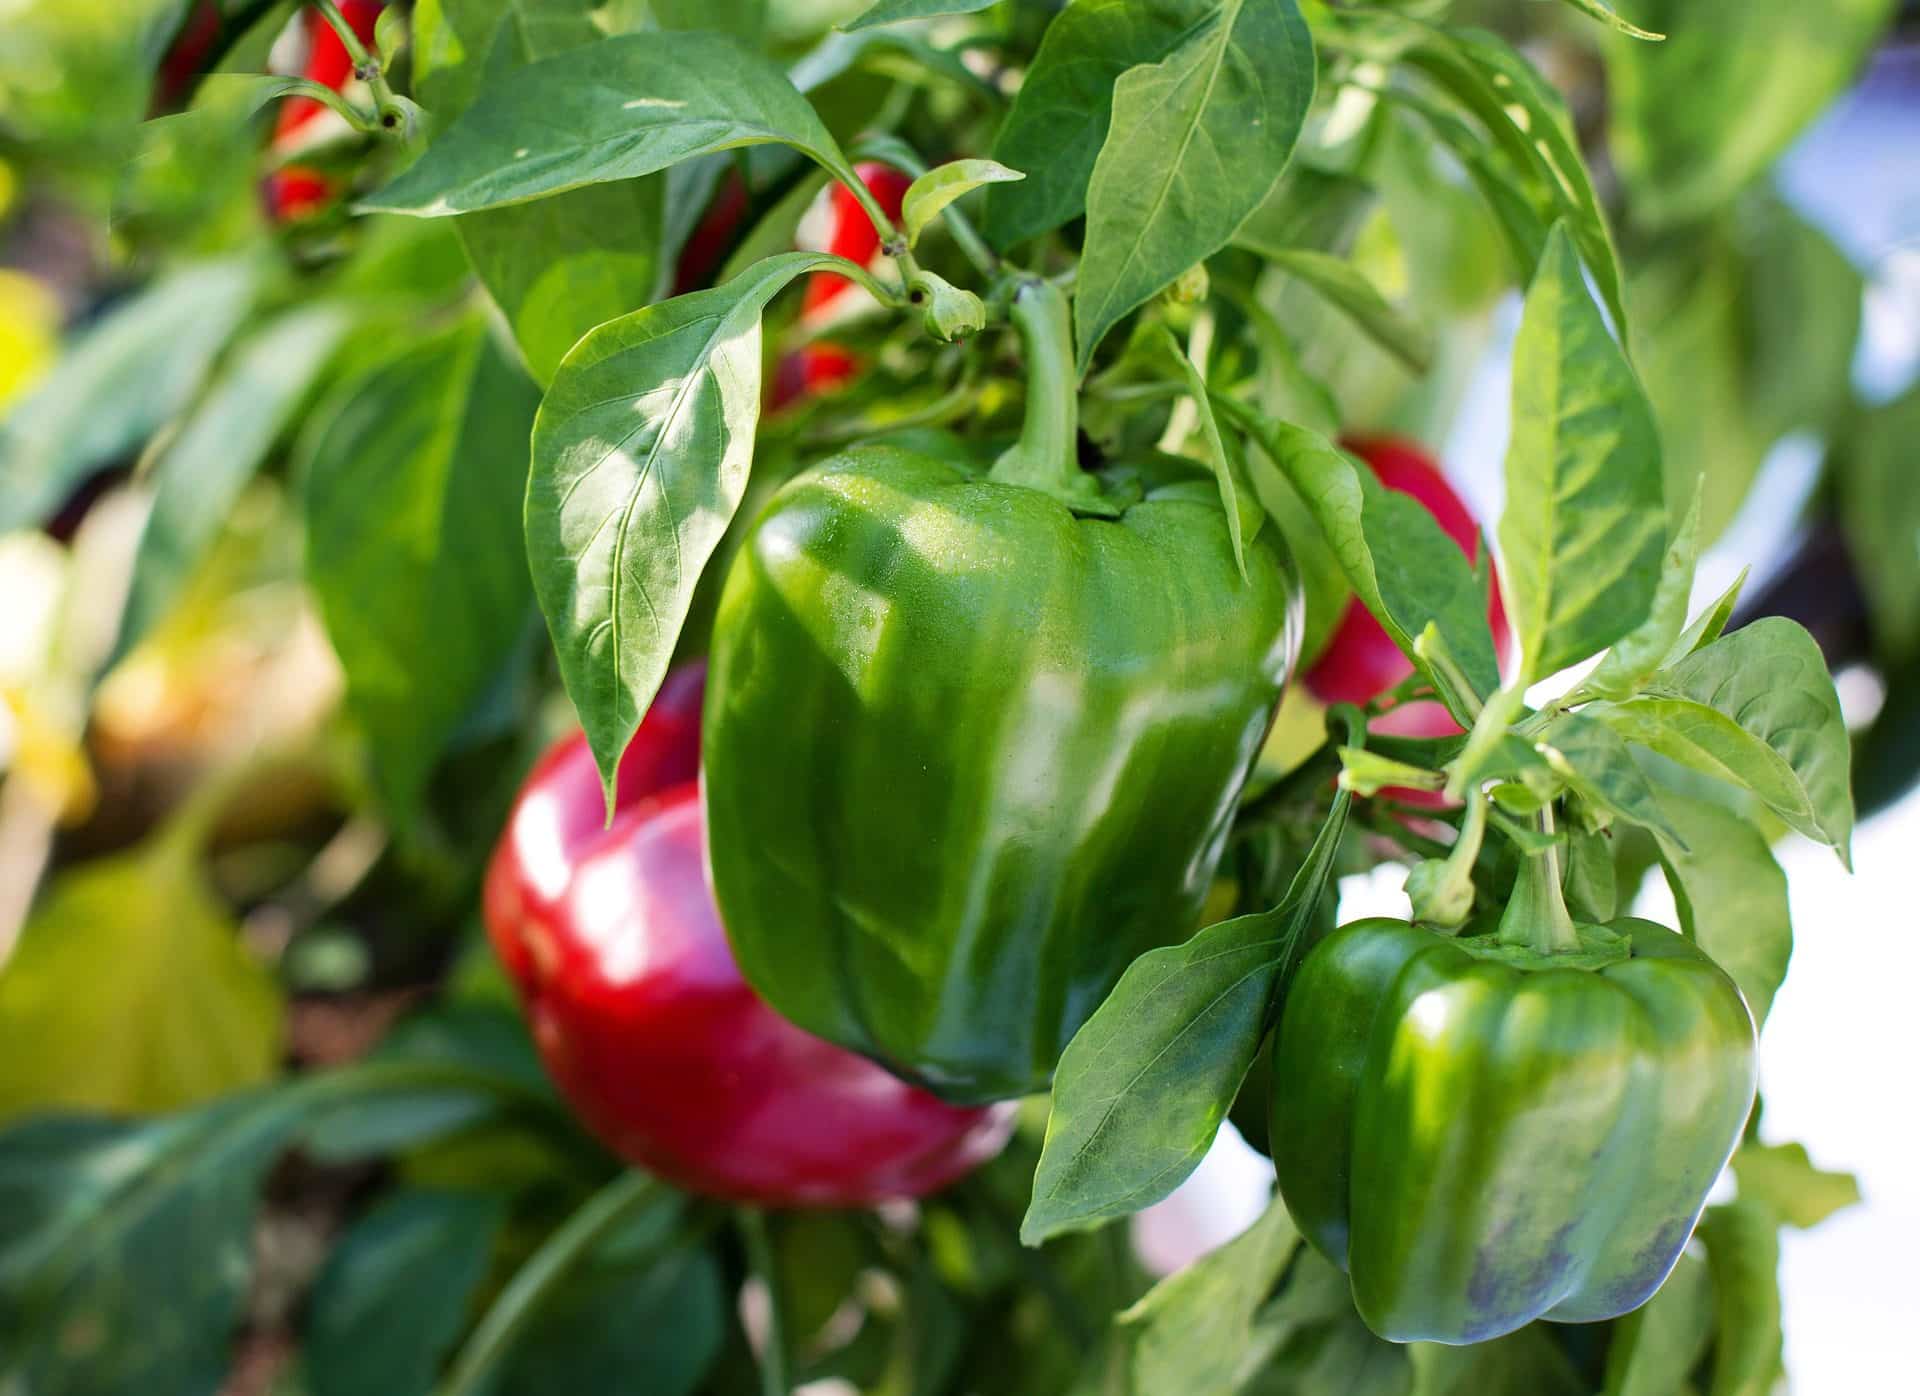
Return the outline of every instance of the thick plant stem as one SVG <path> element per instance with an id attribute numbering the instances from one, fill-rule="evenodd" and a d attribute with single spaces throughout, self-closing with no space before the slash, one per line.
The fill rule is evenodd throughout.
<path id="1" fill-rule="evenodd" d="M 1562 895 L 1558 849 L 1553 847 L 1525 857 L 1508 907 L 1502 917 L 1497 934 L 1500 944 L 1527 947 L 1542 955 L 1565 954 L 1583 949 Z M 1541 812 L 1541 832 L 1552 835 L 1555 828 L 1550 806 Z"/>
<path id="2" fill-rule="evenodd" d="M 1067 300 L 1060 288 L 1037 278 L 1022 282 L 1015 293 L 1009 315 L 1020 336 L 1026 359 L 1027 395 L 1021 438 L 994 463 L 988 478 L 1001 483 L 1021 485 L 1050 494 L 1078 512 L 1111 516 L 1119 512 L 1105 497 L 1098 480 L 1079 468 L 1077 454 L 1077 395 L 1071 325 Z"/>

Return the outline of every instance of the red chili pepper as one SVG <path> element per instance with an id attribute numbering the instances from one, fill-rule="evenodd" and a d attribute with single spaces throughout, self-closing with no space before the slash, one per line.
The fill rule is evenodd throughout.
<path id="1" fill-rule="evenodd" d="M 299 221 L 325 209 L 339 194 L 340 182 L 330 175 L 307 166 L 287 165 L 267 176 L 263 192 L 270 217 L 277 223 Z M 304 18 L 309 38 L 309 56 L 302 75 L 336 91 L 343 90 L 353 75 L 353 62 L 341 37 L 317 10 L 307 9 Z M 295 96 L 281 102 L 270 147 L 279 152 L 298 145 L 301 131 L 328 109 L 314 98 Z M 377 19 L 384 6 L 383 0 L 341 0 L 339 11 L 363 44 L 371 45 Z"/>

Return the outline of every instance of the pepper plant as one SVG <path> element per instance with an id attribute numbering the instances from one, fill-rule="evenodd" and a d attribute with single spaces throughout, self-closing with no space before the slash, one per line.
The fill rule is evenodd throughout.
<path id="1" fill-rule="evenodd" d="M 1696 606 L 1696 571 L 1774 440 L 1813 428 L 1860 491 L 1885 490 L 1890 429 L 1834 370 L 1858 334 L 1859 275 L 1766 190 L 1766 170 L 1885 32 L 1892 6 L 1399 0 L 878 0 L 421 0 L 409 5 L 143 0 L 132 6 L 32 3 L 0 50 L 0 138 L 33 203 L 100 232 L 91 317 L 0 423 L 0 541 L 94 607 L 9 686 L 19 817 L 108 829 L 109 853 L 62 840 L 19 936 L 0 924 L 0 1391 L 1136 1393 L 1762 1393 L 1782 1375 L 1777 1235 L 1847 1203 L 1852 1183 L 1758 1136 L 1756 1045 L 1792 946 L 1778 837 L 1849 851 L 1856 812 L 1849 734 L 1819 641 L 1731 589 Z M 343 688 L 310 716 L 255 676 L 275 721 L 197 761 L 191 793 L 123 826 L 107 818 L 135 697 L 177 691 L 232 633 L 280 654 L 314 617 Z M 1168 1277 L 1147 1272 L 1127 1222 L 1189 1178 L 1228 1120 L 1275 1164 L 1276 1194 L 1250 1230 Z M 1471 378 L 1506 326 L 1510 426 L 1485 533 L 1437 463 Z M 1781 299 L 1697 361 L 1700 272 Z M 1404 865 L 1409 915 L 1336 926 L 1341 876 Z M 1862 549 L 1889 672 L 1906 655 L 1904 580 L 1892 546 Z M 350 1051 L 314 1047 L 315 1012 L 379 1007 Z M 1630 915 L 1647 878 L 1671 887 L 1678 925 Z M 1890 526 L 1859 505 L 1848 527 L 1884 543 Z"/>

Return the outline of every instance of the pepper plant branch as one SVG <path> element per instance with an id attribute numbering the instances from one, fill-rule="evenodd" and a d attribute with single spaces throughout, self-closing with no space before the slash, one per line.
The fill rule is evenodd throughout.
<path id="1" fill-rule="evenodd" d="M 1497 933 L 1498 940 L 1505 945 L 1529 948 L 1543 956 L 1577 951 L 1582 948 L 1560 886 L 1560 870 L 1557 843 L 1551 843 L 1542 850 L 1524 855 L 1511 900 L 1501 919 Z M 1538 816 L 1541 834 L 1552 836 L 1556 829 L 1551 805 L 1544 806 Z"/>

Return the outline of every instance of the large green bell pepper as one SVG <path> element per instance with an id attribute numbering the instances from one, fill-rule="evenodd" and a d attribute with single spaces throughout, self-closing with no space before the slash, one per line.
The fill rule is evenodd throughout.
<path id="1" fill-rule="evenodd" d="M 957 1101 L 978 1102 L 1044 1089 L 1063 1047 L 1136 955 L 1194 931 L 1236 804 L 1298 646 L 1298 594 L 1272 529 L 1245 540 L 1246 576 L 1238 569 L 1217 487 L 1198 481 L 1151 488 L 1128 504 L 1122 478 L 1077 469 L 1067 312 L 1055 290 L 1023 289 L 1014 313 L 1030 354 L 1027 430 L 989 474 L 896 446 L 856 447 L 789 482 L 758 521 L 729 574 L 716 623 L 704 724 L 704 785 L 714 891 L 741 968 L 758 991 L 792 1021 Z"/>
<path id="2" fill-rule="evenodd" d="M 1735 984 L 1686 938 L 1644 920 L 1581 929 L 1579 952 L 1544 956 L 1490 936 L 1455 940 L 1391 919 L 1347 924 L 1308 955 L 1289 991 L 1272 1055 L 1271 1149 L 1283 1198 L 1305 1237 L 1350 1274 L 1358 1312 L 1375 1332 L 1394 1341 L 1480 1342 L 1541 1318 L 1572 1322 L 1606 1319 L 1639 1307 L 1659 1288 L 1687 1243 L 1708 1193 L 1738 1141 L 1755 1095 L 1755 1028 Z"/>

